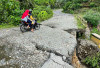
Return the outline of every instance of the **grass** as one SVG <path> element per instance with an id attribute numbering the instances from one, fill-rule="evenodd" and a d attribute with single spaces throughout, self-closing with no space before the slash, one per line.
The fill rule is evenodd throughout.
<path id="1" fill-rule="evenodd" d="M 85 29 L 85 27 L 82 23 L 81 20 L 76 16 L 79 14 L 76 14 L 74 15 L 77 21 L 78 30 L 79 29 Z"/>
<path id="2" fill-rule="evenodd" d="M 10 28 L 15 27 L 16 27 L 16 26 L 8 24 L 1 24 L 0 27 L 0 29 Z"/>
<path id="3" fill-rule="evenodd" d="M 94 27 L 91 31 L 91 33 L 96 33 L 100 35 L 100 31 L 96 30 L 98 29 Z"/>
<path id="4" fill-rule="evenodd" d="M 77 16 L 83 17 L 83 15 L 90 9 L 88 8 L 80 8 L 82 9 L 78 9 L 74 11 L 74 15 L 77 21 L 77 25 L 79 29 L 85 29 L 87 27 L 83 25 L 82 22 Z"/>

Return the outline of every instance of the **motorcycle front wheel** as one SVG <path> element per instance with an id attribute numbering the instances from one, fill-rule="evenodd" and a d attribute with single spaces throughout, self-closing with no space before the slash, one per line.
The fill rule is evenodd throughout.
<path id="1" fill-rule="evenodd" d="M 38 30 L 40 29 L 40 24 L 37 23 L 35 26 L 35 29 Z"/>

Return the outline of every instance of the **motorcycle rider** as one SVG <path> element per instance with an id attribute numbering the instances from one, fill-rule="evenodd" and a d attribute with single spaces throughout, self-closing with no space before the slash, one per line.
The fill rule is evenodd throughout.
<path id="1" fill-rule="evenodd" d="M 24 21 L 28 23 L 27 29 L 28 28 L 32 25 L 33 26 L 34 26 L 34 24 L 35 22 L 33 17 L 32 16 L 32 10 L 30 9 L 28 10 L 26 10 L 23 14 L 21 18 L 23 22 Z M 31 32 L 32 31 L 33 33 L 34 30 L 32 26 Z"/>

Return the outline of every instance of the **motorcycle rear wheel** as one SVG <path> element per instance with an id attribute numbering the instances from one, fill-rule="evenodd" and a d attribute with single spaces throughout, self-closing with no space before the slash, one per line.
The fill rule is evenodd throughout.
<path id="1" fill-rule="evenodd" d="M 27 30 L 25 25 L 23 24 L 21 24 L 20 27 L 21 32 L 26 32 Z"/>

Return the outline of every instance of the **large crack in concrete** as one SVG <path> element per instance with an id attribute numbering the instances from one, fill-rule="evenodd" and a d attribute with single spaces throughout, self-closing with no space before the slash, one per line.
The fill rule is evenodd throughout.
<path id="1" fill-rule="evenodd" d="M 10 43 L 5 40 L 5 43 L 1 45 L 7 45 L 8 44 L 8 45 L 11 45 L 10 49 L 12 46 L 15 46 L 14 42 L 13 44 Z M 58 56 L 62 58 L 63 57 L 63 55 L 60 55 L 54 52 L 52 53 L 52 51 L 51 52 L 47 50 L 47 52 L 51 54 L 51 53 L 56 55 L 55 56 Z M 44 49 L 43 51 L 41 48 L 37 48 L 37 43 L 33 42 L 32 43 L 35 44 L 35 46 L 37 48 L 37 50 L 42 51 L 42 52 L 45 52 L 46 50 Z M 57 62 L 57 64 L 61 65 L 63 67 L 63 65 L 60 64 L 59 62 L 55 61 L 53 59 L 52 60 L 54 62 L 54 64 Z M 45 60 L 44 63 L 47 62 L 50 59 L 50 56 L 48 56 L 48 59 Z M 6 61 L 4 60 L 3 64 L 2 64 L 3 66 L 8 66 L 5 64 Z M 9 50 L 8 50 L 10 48 L 6 46 L 6 49 L 8 50 L 8 53 L 9 53 Z M 28 55 L 33 55 L 33 54 L 28 54 Z M 11 49 L 15 49 L 16 47 L 13 48 Z M 25 51 L 26 48 L 23 49 Z M 11 62 L 11 61 L 8 61 L 8 62 Z M 44 64 L 41 65 L 43 66 Z M 14 53 L 12 53 L 14 55 Z M 16 54 L 15 56 L 17 56 Z M 62 61 L 64 61 L 63 59 Z M 16 65 L 15 63 L 14 65 Z M 2 41 L 2 40 L 0 39 Z M 16 51 L 16 52 L 18 52 Z M 22 52 L 24 52 L 22 51 Z M 15 62 L 13 61 L 13 62 Z M 19 50 L 20 50 L 20 49 Z M 22 49 L 21 50 L 22 50 Z M 13 50 L 12 51 L 13 51 Z M 15 52 L 15 51 L 14 52 Z M 10 54 L 9 55 L 10 55 Z M 13 57 L 13 56 L 12 56 Z M 17 60 L 16 61 L 17 61 Z M 9 64 L 9 63 L 8 63 Z M 18 64 L 17 64 L 18 65 Z M 12 65 L 13 66 L 13 65 Z"/>

